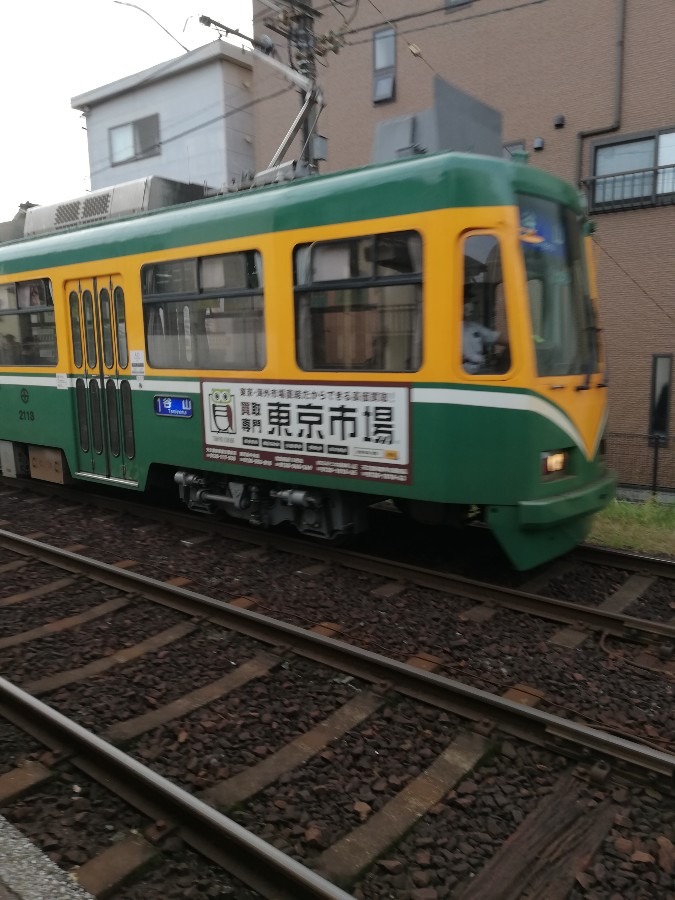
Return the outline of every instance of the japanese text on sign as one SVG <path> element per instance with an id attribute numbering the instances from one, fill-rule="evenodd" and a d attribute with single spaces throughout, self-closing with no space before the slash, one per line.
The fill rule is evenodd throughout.
<path id="1" fill-rule="evenodd" d="M 205 455 L 207 459 L 288 470 L 401 482 L 407 482 L 409 475 L 409 388 L 404 386 L 214 382 L 202 382 L 205 431 Z"/>

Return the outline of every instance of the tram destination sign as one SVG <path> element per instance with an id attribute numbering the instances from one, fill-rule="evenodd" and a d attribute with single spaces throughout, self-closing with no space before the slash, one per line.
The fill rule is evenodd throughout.
<path id="1" fill-rule="evenodd" d="M 193 415 L 193 402 L 191 398 L 171 396 L 154 396 L 155 415 L 162 416 L 184 418 L 191 418 Z"/>

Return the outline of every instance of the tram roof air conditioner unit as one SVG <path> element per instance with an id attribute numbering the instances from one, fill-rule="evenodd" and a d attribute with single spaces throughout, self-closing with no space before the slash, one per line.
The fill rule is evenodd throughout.
<path id="1" fill-rule="evenodd" d="M 26 211 L 24 234 L 27 237 L 80 227 L 121 217 L 134 215 L 147 211 L 175 205 L 203 198 L 206 192 L 204 186 L 175 181 L 157 176 L 150 176 L 88 193 L 82 197 L 52 205 L 36 206 Z"/>

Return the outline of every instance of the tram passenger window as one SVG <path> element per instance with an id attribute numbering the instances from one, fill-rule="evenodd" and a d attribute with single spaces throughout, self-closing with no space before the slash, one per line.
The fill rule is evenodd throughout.
<path id="1" fill-rule="evenodd" d="M 94 305 L 93 296 L 90 290 L 83 291 L 83 302 L 85 334 L 87 365 L 89 369 L 95 369 L 97 365 L 97 355 L 98 355 L 96 338 L 94 314 Z"/>
<path id="2" fill-rule="evenodd" d="M 142 272 L 145 328 L 149 364 L 156 368 L 234 369 L 263 369 L 265 362 L 265 345 L 263 307 L 263 279 L 261 255 L 254 251 L 242 252 L 146 266 Z"/>
<path id="3" fill-rule="evenodd" d="M 69 303 L 73 352 L 73 360 L 76 368 L 81 368 L 83 363 L 83 353 L 79 301 L 78 294 L 73 290 L 69 296 Z"/>
<path id="4" fill-rule="evenodd" d="M 421 366 L 422 248 L 420 235 L 407 231 L 298 246 L 294 255 L 294 269 L 296 324 L 296 350 L 298 363 L 303 370 L 377 371 L 394 372 L 416 371 Z"/>
<path id="5" fill-rule="evenodd" d="M 127 336 L 126 329 L 126 321 L 124 291 L 121 287 L 116 286 L 114 290 L 114 304 L 117 335 L 118 363 L 121 369 L 126 369 L 129 361 Z"/>
<path id="6" fill-rule="evenodd" d="M 499 242 L 493 234 L 472 234 L 464 240 L 463 312 L 462 331 L 462 363 L 464 371 L 471 375 L 487 375 L 504 374 L 510 367 L 509 339 Z"/>
<path id="7" fill-rule="evenodd" d="M 113 330 L 110 293 L 107 288 L 102 288 L 99 295 L 103 352 L 104 364 L 107 369 L 112 368 L 114 363 Z"/>
<path id="8" fill-rule="evenodd" d="M 30 281 L 0 285 L 0 365 L 25 366 L 54 366 L 57 361 L 56 334 L 51 283 L 48 279 L 37 279 Z"/>

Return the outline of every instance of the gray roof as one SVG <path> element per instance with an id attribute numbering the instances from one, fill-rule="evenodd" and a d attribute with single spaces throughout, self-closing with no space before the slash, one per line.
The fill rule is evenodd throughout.
<path id="1" fill-rule="evenodd" d="M 248 70 L 252 68 L 250 51 L 222 40 L 218 39 L 210 43 L 173 59 L 71 98 L 71 108 L 86 112 L 93 107 L 125 93 L 133 91 L 144 85 L 168 79 L 195 68 L 220 60 L 238 65 Z"/>

